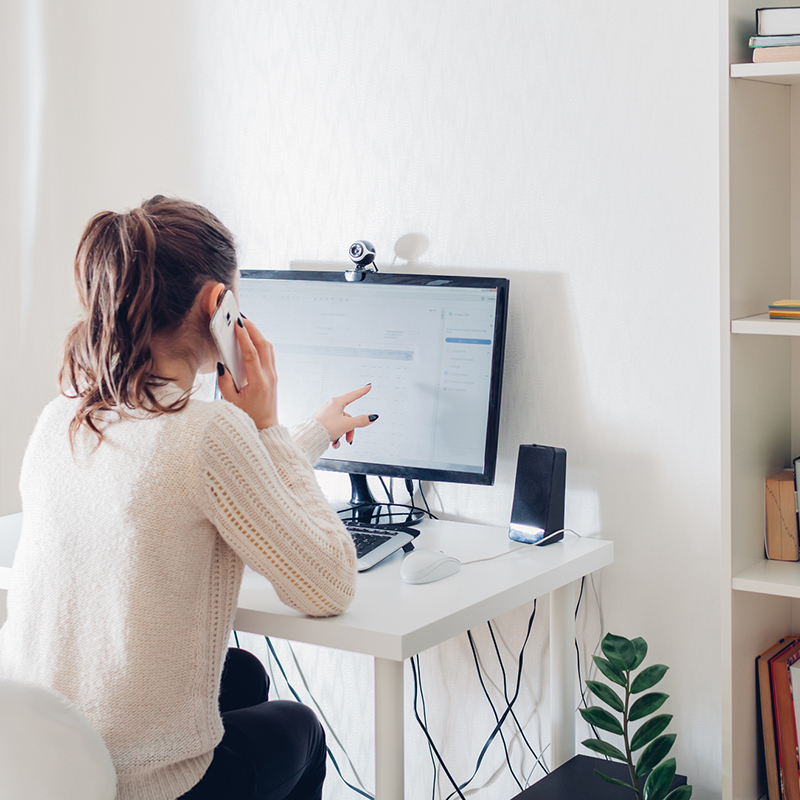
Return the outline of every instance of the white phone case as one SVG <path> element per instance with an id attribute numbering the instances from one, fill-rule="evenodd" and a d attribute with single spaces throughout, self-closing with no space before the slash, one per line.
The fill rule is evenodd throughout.
<path id="1" fill-rule="evenodd" d="M 246 373 L 242 352 L 236 337 L 235 327 L 240 315 L 236 301 L 231 291 L 226 289 L 221 302 L 210 321 L 210 332 L 219 352 L 222 363 L 232 376 L 236 389 L 240 390 L 244 384 Z"/>

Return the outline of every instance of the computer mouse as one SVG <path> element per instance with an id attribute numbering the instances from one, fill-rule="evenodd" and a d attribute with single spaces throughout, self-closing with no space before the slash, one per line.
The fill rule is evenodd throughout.
<path id="1" fill-rule="evenodd" d="M 401 577 L 404 582 L 411 584 L 420 584 L 434 582 L 460 572 L 461 564 L 459 560 L 440 551 L 424 549 L 415 549 L 406 555 L 401 566 Z"/>

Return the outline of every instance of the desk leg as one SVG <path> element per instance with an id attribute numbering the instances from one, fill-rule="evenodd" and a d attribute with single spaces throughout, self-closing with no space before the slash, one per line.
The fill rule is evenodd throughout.
<path id="1" fill-rule="evenodd" d="M 376 800 L 404 800 L 404 705 L 403 700 L 404 662 L 375 657 L 375 737 L 376 771 Z"/>
<path id="2" fill-rule="evenodd" d="M 574 610 L 575 606 L 575 583 L 573 582 L 550 592 L 550 675 L 552 763 L 551 768 L 556 768 L 575 755 L 575 686 L 577 672 L 574 648 L 575 630 Z"/>

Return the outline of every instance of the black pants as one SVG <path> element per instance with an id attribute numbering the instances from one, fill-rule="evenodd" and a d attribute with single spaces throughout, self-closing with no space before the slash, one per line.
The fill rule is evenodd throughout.
<path id="1" fill-rule="evenodd" d="M 219 701 L 225 735 L 215 750 L 212 762 L 202 780 L 183 796 L 179 800 L 321 800 L 326 764 L 325 734 L 313 711 L 300 703 L 280 700 L 268 701 L 269 679 L 261 662 L 252 653 L 231 647 L 228 652 L 223 671 Z"/>

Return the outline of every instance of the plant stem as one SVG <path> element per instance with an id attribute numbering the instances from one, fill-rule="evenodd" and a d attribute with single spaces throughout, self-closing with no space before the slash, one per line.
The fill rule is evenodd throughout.
<path id="1" fill-rule="evenodd" d="M 631 695 L 630 688 L 631 684 L 630 671 L 626 670 L 625 704 L 623 714 L 623 735 L 626 755 L 631 782 L 638 800 L 642 800 L 642 794 L 639 785 L 629 741 L 628 722 L 628 716 L 630 699 Z"/>

